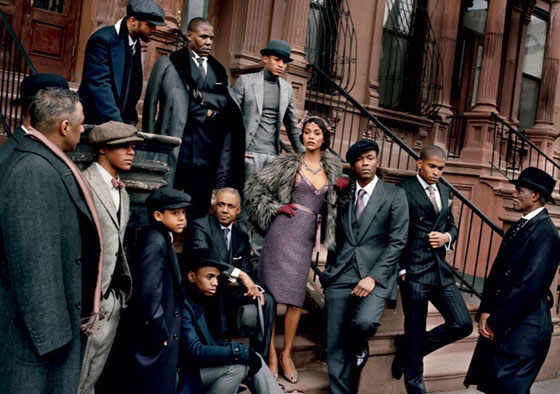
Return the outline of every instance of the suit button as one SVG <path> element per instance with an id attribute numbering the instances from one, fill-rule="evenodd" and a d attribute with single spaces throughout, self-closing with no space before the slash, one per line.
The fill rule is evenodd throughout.
<path id="1" fill-rule="evenodd" d="M 173 337 L 174 340 L 178 340 L 179 339 L 179 335 L 177 334 L 176 333 Z"/>
<path id="2" fill-rule="evenodd" d="M 81 301 L 80 303 L 79 301 L 75 303 L 75 305 L 76 309 L 80 309 L 81 307 Z"/>
<path id="3" fill-rule="evenodd" d="M 177 311 L 175 311 L 174 314 L 175 317 L 179 317 L 179 312 Z"/>
<path id="4" fill-rule="evenodd" d="M 509 276 L 510 274 L 510 270 L 509 269 L 504 272 L 505 276 Z"/>
<path id="5" fill-rule="evenodd" d="M 77 257 L 79 258 L 76 258 L 75 263 L 76 265 L 80 265 L 81 263 L 81 257 Z"/>
<path id="6" fill-rule="evenodd" d="M 496 293 L 495 293 L 498 297 L 501 293 L 501 290 L 496 290 Z"/>

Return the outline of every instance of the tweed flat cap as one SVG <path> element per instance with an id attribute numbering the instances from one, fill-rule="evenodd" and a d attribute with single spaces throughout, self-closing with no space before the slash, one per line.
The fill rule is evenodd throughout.
<path id="1" fill-rule="evenodd" d="M 89 136 L 89 140 L 90 144 L 99 146 L 102 145 L 116 145 L 136 141 L 142 141 L 144 138 L 139 137 L 136 127 L 128 124 L 114 121 L 109 121 L 93 128 Z"/>
<path id="2" fill-rule="evenodd" d="M 349 164 L 353 164 L 362 153 L 373 150 L 378 154 L 379 152 L 379 147 L 377 143 L 373 140 L 369 139 L 365 139 L 358 141 L 351 146 L 348 150 L 346 154 L 346 160 Z"/>
<path id="3" fill-rule="evenodd" d="M 153 25 L 160 26 L 165 26 L 165 13 L 160 5 L 151 0 L 131 0 L 127 6 L 127 16 L 133 16 L 138 19 L 145 21 Z"/>

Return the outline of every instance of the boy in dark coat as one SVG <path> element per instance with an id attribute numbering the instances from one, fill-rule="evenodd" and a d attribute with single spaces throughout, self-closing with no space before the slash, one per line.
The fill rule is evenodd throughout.
<path id="1" fill-rule="evenodd" d="M 142 235 L 138 248 L 138 257 L 131 267 L 134 286 L 130 314 L 126 318 L 126 339 L 129 343 L 131 378 L 127 382 L 132 388 L 128 387 L 126 392 L 168 394 L 175 392 L 179 351 L 179 337 L 181 321 L 181 311 L 184 296 L 177 257 L 173 249 L 173 234 L 180 234 L 187 224 L 186 209 L 190 204 L 191 198 L 186 194 L 170 187 L 163 187 L 153 192 L 147 199 L 146 203 L 152 224 Z"/>

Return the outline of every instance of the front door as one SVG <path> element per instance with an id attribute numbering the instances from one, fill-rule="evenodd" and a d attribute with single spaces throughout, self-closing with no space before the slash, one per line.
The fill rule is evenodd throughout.
<path id="1" fill-rule="evenodd" d="M 0 5 L 8 17 L 16 34 L 19 38 L 24 49 L 39 72 L 48 72 L 60 74 L 69 80 L 73 79 L 73 70 L 76 56 L 78 24 L 82 1 L 70 0 L 0 0 Z"/>

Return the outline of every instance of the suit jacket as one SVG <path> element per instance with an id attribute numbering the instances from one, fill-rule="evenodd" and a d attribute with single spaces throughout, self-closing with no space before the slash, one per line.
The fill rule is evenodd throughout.
<path id="1" fill-rule="evenodd" d="M 243 123 L 245 130 L 245 146 L 248 147 L 253 140 L 261 120 L 263 108 L 264 90 L 264 70 L 254 73 L 241 75 L 232 89 L 235 93 L 234 98 L 240 109 L 243 116 Z M 280 142 L 280 130 L 283 121 L 286 128 L 287 133 L 292 146 L 296 152 L 304 152 L 305 149 L 299 140 L 300 131 L 298 127 L 295 108 L 293 102 L 293 89 L 290 83 L 281 78 L 278 78 L 280 95 L 279 100 L 278 115 L 278 119 L 274 144 L 278 155 L 281 151 Z"/>
<path id="2" fill-rule="evenodd" d="M 452 268 L 446 261 L 446 250 L 445 246 L 435 249 L 430 246 L 428 238 L 428 233 L 435 231 L 443 233 L 449 233 L 454 243 L 457 239 L 457 230 L 452 211 L 452 195 L 450 189 L 445 185 L 438 183 L 437 188 L 440 194 L 442 206 L 441 212 L 437 215 L 432 204 L 418 179 L 414 176 L 398 185 L 405 190 L 408 201 L 410 220 L 407 244 L 400 260 L 400 268 L 406 269 L 407 278 L 422 283 L 432 285 L 447 285 L 454 282 Z"/>
<path id="3" fill-rule="evenodd" d="M 133 375 L 130 380 L 138 393 L 174 393 L 175 381 L 179 355 L 179 337 L 181 322 L 180 316 L 184 296 L 177 258 L 168 231 L 159 227 L 149 227 L 143 233 L 138 248 L 138 256 L 131 267 L 134 285 L 133 297 L 123 323 L 130 343 L 131 364 Z M 167 347 L 163 345 L 164 341 L 168 342 Z"/>
<path id="4" fill-rule="evenodd" d="M 118 214 L 110 192 L 109 186 L 103 179 L 97 165 L 93 164 L 83 172 L 85 178 L 90 184 L 98 214 L 103 238 L 103 271 L 102 294 L 105 295 L 111 285 L 114 291 L 120 293 L 120 299 L 124 307 L 129 300 L 132 294 L 132 281 L 129 266 L 123 244 L 126 228 L 129 218 L 129 196 L 125 189 L 119 189 L 120 199 L 120 208 Z"/>
<path id="5" fill-rule="evenodd" d="M 132 57 L 128 42 L 128 31 L 126 25 L 126 19 L 122 19 L 118 35 L 114 25 L 104 27 L 95 32 L 89 39 L 86 47 L 82 79 L 78 92 L 82 101 L 85 119 L 83 123 L 92 124 L 100 124 L 111 120 L 135 125 L 138 121 L 138 115 L 135 107 L 141 95 L 143 83 L 140 40 L 136 44 L 135 55 Z"/>
<path id="6" fill-rule="evenodd" d="M 482 299 L 477 315 L 477 321 L 481 313 L 489 313 L 488 326 L 494 331 L 495 339 L 491 342 L 480 336 L 465 382 L 466 385 L 483 383 L 488 380 L 484 375 L 491 367 L 492 355 L 498 350 L 517 356 L 538 357 L 548 350 L 547 344 L 552 334 L 552 327 L 550 311 L 552 304 L 551 284 L 557 272 L 560 256 L 560 239 L 557 230 L 545 209 L 523 226 L 515 237 L 511 237 L 512 227 L 505 235 L 484 287 Z"/>
<path id="7" fill-rule="evenodd" d="M 244 139 L 241 126 L 241 116 L 231 98 L 228 88 L 229 80 L 225 69 L 213 56 L 208 56 L 208 65 L 211 71 L 204 82 L 192 59 L 188 48 L 183 48 L 157 61 L 150 75 L 144 100 L 143 115 L 143 131 L 181 138 L 185 142 L 184 133 L 187 132 L 187 142 L 184 147 L 176 147 L 168 157 L 160 157 L 169 164 L 169 171 L 164 178 L 168 183 L 173 184 L 178 157 L 181 149 L 186 150 L 185 154 L 192 157 L 194 164 L 205 163 L 211 151 L 215 149 L 212 142 L 220 133 L 214 134 L 210 140 L 206 133 L 198 134 L 194 125 L 203 125 L 206 121 L 211 128 L 216 126 L 223 136 L 223 145 L 220 155 L 219 179 L 237 188 L 242 187 L 244 180 L 243 170 L 244 166 Z M 200 105 L 191 99 L 193 89 L 199 89 L 204 94 L 204 103 Z M 207 120 L 206 116 L 208 108 L 220 112 L 220 115 Z M 219 127 L 220 118 L 227 118 L 228 127 Z M 192 122 L 192 126 L 187 126 L 187 121 Z"/>
<path id="8" fill-rule="evenodd" d="M 329 252 L 325 269 L 321 279 L 323 284 L 326 288 L 343 270 L 349 264 L 355 264 L 361 278 L 368 276 L 372 277 L 376 282 L 373 293 L 380 297 L 392 299 L 396 297 L 396 286 L 397 264 L 406 244 L 409 220 L 408 207 L 404 191 L 379 179 L 359 220 L 356 223 L 354 213 L 356 185 L 354 181 L 347 189 L 346 195 L 341 197 L 336 232 L 336 249 L 334 253 Z"/>
<path id="9" fill-rule="evenodd" d="M 181 341 L 181 374 L 178 391 L 184 394 L 197 394 L 203 392 L 200 376 L 200 368 L 237 364 L 247 364 L 249 359 L 249 350 L 245 344 L 234 342 L 216 342 L 210 333 L 206 320 L 204 309 L 200 304 L 202 295 L 195 289 L 188 285 L 187 295 L 185 299 L 182 314 Z"/>
<path id="10" fill-rule="evenodd" d="M 21 127 L 17 127 L 11 137 L 0 147 L 0 165 L 10 157 L 14 151 L 18 144 L 22 142 L 25 135 L 25 133 Z"/>
<path id="11" fill-rule="evenodd" d="M 16 147 L 11 160 L 0 165 L 0 347 L 8 357 L 0 357 L 0 393 L 76 393 L 86 338 L 80 332 L 80 320 L 91 312 L 91 298 L 97 277 L 99 247 L 96 229 L 80 190 L 69 168 L 47 148 L 38 141 L 26 138 Z"/>

